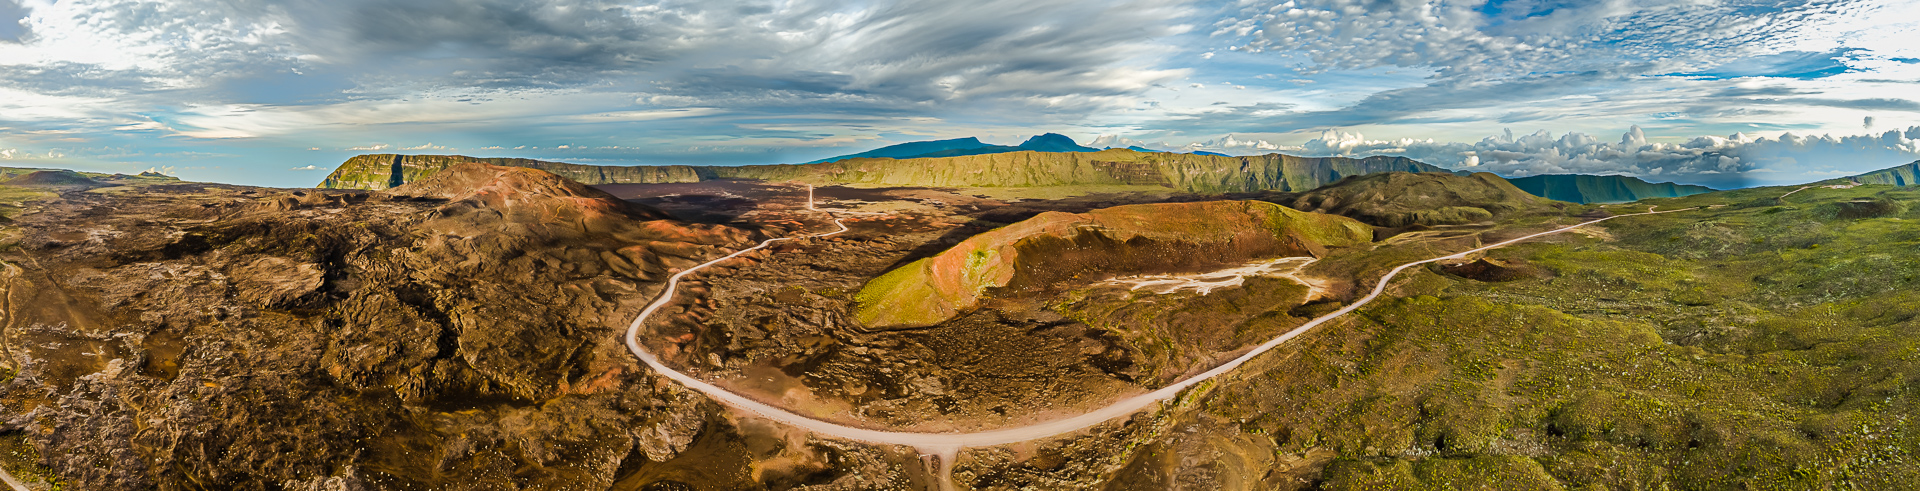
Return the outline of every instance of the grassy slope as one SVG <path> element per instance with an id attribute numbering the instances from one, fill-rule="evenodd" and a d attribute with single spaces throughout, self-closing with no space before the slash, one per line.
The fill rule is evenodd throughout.
<path id="1" fill-rule="evenodd" d="M 1447 225 L 1480 222 L 1513 212 L 1551 210 L 1552 201 L 1529 194 L 1494 174 L 1480 173 L 1464 176 L 1447 173 L 1382 173 L 1348 177 L 1338 182 L 1303 194 L 1289 204 L 1296 209 L 1344 215 L 1382 226 L 1399 227 L 1410 225 Z"/>
<path id="2" fill-rule="evenodd" d="M 1877 184 L 1901 186 L 1907 186 L 1920 185 L 1920 160 L 1912 163 L 1872 172 L 1854 177 L 1853 180 L 1865 184 Z"/>
<path id="3" fill-rule="evenodd" d="M 1614 241 L 1580 237 L 1501 250 L 1493 256 L 1531 262 L 1554 271 L 1553 278 L 1487 284 L 1422 270 L 1397 283 L 1399 294 L 1257 362 L 1268 370 L 1213 390 L 1201 404 L 1211 420 L 1244 421 L 1243 430 L 1273 436 L 1273 450 L 1282 456 L 1310 456 L 1331 450 L 1334 455 L 1318 477 L 1326 489 L 1456 488 L 1463 489 L 1903 489 L 1920 477 L 1920 434 L 1910 426 L 1920 402 L 1909 386 L 1920 372 L 1920 233 L 1920 190 L 1870 186 L 1849 190 L 1809 189 L 1776 206 L 1772 198 L 1792 188 L 1753 189 L 1655 201 L 1666 208 L 1715 204 L 1732 205 L 1703 211 L 1619 219 L 1605 224 Z M 1836 202 L 1874 196 L 1906 203 L 1896 217 L 1838 220 Z M 1379 265 L 1425 255 L 1420 252 L 1383 250 Z"/>
<path id="4" fill-rule="evenodd" d="M 1526 192 L 1546 198 L 1577 203 L 1622 203 L 1652 198 L 1677 197 L 1710 192 L 1712 189 L 1700 186 L 1665 183 L 1652 183 L 1630 176 L 1556 175 L 1543 175 L 1509 179 L 1513 184 Z"/>

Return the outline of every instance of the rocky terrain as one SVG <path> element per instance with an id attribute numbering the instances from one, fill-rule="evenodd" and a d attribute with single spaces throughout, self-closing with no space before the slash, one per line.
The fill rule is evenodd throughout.
<path id="1" fill-rule="evenodd" d="M 1920 473 L 1920 435 L 1911 431 L 1919 289 L 1920 190 L 1880 185 L 1759 188 L 1605 206 L 1541 201 L 1490 175 L 1389 174 L 1334 178 L 1318 189 L 1084 194 L 1058 199 L 1008 199 L 957 187 L 817 187 L 817 207 L 837 212 L 852 230 L 832 238 L 786 242 L 692 276 L 671 305 L 642 328 L 642 342 L 674 367 L 751 397 L 843 425 L 914 431 L 969 431 L 1044 421 L 1166 385 L 1354 300 L 1392 266 L 1650 206 L 1686 212 L 1624 218 L 1402 273 L 1378 299 L 1157 408 L 1066 436 L 961 453 L 952 477 L 960 489 L 1906 489 Z M 260 189 L 133 176 L 82 175 L 96 184 L 0 187 L 4 384 L 0 389 L 0 466 L 37 489 L 929 489 L 934 479 L 915 450 L 822 439 L 717 404 L 648 373 L 620 346 L 620 334 L 668 274 L 767 238 L 831 230 L 826 212 L 809 209 L 806 186 L 768 179 L 587 186 L 535 168 L 451 162 L 384 191 Z M 911 305 L 925 296 L 862 294 L 891 276 L 992 270 L 1001 281 L 911 281 L 974 296 L 947 311 Z M 824 174 L 883 162 L 857 159 L 802 170 Z M 882 317 L 939 314 L 897 325 L 862 320 L 863 311 Z M 1208 288 L 1134 288 L 1143 281 L 1206 283 Z M 1211 157 L 1158 155 L 1152 169 Z M 1024 152 L 965 157 L 1014 165 Z"/>
<path id="2" fill-rule="evenodd" d="M 8 439 L 27 451 L 6 463 L 15 474 L 60 482 L 69 489 L 415 489 L 480 488 L 605 489 L 627 481 L 630 489 L 693 471 L 673 457 L 697 449 L 696 469 L 740 444 L 737 436 L 695 445 L 717 418 L 714 406 L 636 372 L 616 334 L 665 273 L 755 238 L 754 230 L 683 222 L 538 170 L 465 164 L 390 192 L 294 191 L 183 183 L 66 192 L 33 202 L 7 228 L 4 337 L 10 376 L 0 396 Z M 760 482 L 829 483 L 852 467 L 828 468 L 823 459 L 859 458 L 797 440 L 779 463 L 752 471 Z M 745 468 L 697 476 L 709 483 L 745 480 Z"/>

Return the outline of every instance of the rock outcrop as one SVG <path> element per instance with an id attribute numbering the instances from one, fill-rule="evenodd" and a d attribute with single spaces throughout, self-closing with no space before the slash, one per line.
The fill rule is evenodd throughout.
<path id="1" fill-rule="evenodd" d="M 363 155 L 350 159 L 319 185 L 324 188 L 387 189 L 431 175 L 460 162 L 474 162 L 541 169 L 586 184 L 698 182 L 715 179 L 750 179 L 800 182 L 819 185 L 954 187 L 1055 187 L 1128 185 L 1161 187 L 1185 192 L 1210 193 L 1311 190 L 1347 176 L 1386 172 L 1446 172 L 1440 168 L 1401 157 L 1371 157 L 1359 159 L 1340 157 L 1307 158 L 1275 154 L 1241 157 L 1146 152 L 1115 149 L 1095 152 L 1047 152 L 1025 151 L 915 159 L 855 158 L 815 164 L 727 166 L 592 166 L 519 159 L 491 159 L 456 156 Z"/>
<path id="2" fill-rule="evenodd" d="M 916 327 L 936 324 L 973 309 L 988 297 L 1044 290 L 1063 280 L 1079 279 L 1090 282 L 1108 275 L 1180 271 L 1236 264 L 1252 258 L 1324 255 L 1325 248 L 1368 243 L 1374 235 L 1371 226 L 1340 216 L 1299 211 L 1260 201 L 1214 201 L 1208 202 L 1131 205 L 1096 210 L 1082 214 L 1052 212 L 974 236 L 937 255 L 902 266 L 867 283 L 858 294 L 855 314 L 859 323 L 873 329 Z"/>

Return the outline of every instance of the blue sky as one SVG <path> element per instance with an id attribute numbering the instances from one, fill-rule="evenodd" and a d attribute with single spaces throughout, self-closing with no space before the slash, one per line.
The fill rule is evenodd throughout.
<path id="1" fill-rule="evenodd" d="M 1574 172 L 1630 175 L 1724 187 L 1809 181 L 1870 170 L 1920 159 L 1920 4 L 1906 0 L 1468 1 L 1379 0 L 1101 1 L 512 1 L 0 0 L 0 165 L 133 172 L 155 168 L 189 179 L 291 187 L 312 186 L 343 159 L 359 153 L 449 153 L 611 164 L 745 164 L 798 162 L 907 141 L 971 136 L 1009 144 L 1041 132 L 1065 133 L 1084 143 L 1240 154 L 1403 155 L 1450 167 L 1519 175 Z"/>

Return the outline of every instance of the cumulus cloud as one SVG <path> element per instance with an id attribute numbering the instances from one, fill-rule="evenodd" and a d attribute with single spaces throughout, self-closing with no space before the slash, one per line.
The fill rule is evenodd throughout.
<path id="1" fill-rule="evenodd" d="M 296 171 L 311 171 L 323 170 L 327 169 L 318 165 L 310 164 L 311 165 L 290 168 L 289 170 Z"/>
<path id="2" fill-rule="evenodd" d="M 1847 1 L 1796 0 L 1768 9 L 1747 0 L 1563 2 L 1481 2 L 1438 0 L 1291 0 L 1255 2 L 1215 33 L 1248 37 L 1241 50 L 1301 53 L 1313 60 L 1319 69 L 1355 69 L 1389 66 L 1438 68 L 1441 77 L 1492 78 L 1637 65 L 1650 74 L 1700 71 L 1753 57 L 1807 49 L 1832 50 L 1831 43 L 1809 38 L 1820 19 L 1859 14 Z"/>

